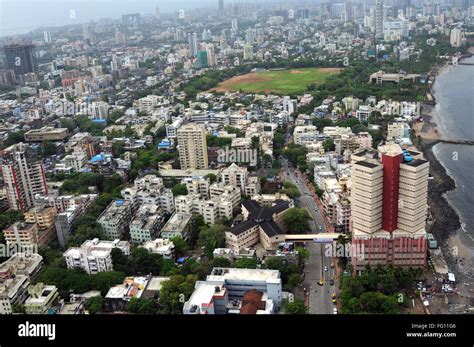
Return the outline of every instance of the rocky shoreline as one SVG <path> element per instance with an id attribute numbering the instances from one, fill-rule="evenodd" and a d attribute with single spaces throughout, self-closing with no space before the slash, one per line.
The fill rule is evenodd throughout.
<path id="1" fill-rule="evenodd" d="M 444 194 L 457 188 L 456 184 L 445 168 L 436 157 L 433 151 L 433 147 L 440 142 L 442 135 L 437 128 L 437 118 L 435 105 L 429 105 L 425 104 L 423 107 L 423 124 L 415 125 L 413 142 L 419 150 L 423 152 L 424 157 L 430 162 L 430 173 L 433 178 L 429 181 L 428 190 L 428 204 L 433 221 L 428 226 L 428 231 L 434 235 L 442 251 L 450 271 L 454 272 L 459 281 L 467 280 L 467 269 L 459 263 L 460 259 L 459 256 L 454 255 L 452 251 L 452 241 L 455 237 L 461 228 L 461 220 L 459 214 L 451 205 Z M 447 70 L 448 64 L 441 66 L 437 66 L 432 72 L 433 75 L 438 76 Z M 434 90 L 429 90 L 432 95 Z M 472 46 L 470 52 L 472 54 Z"/>
<path id="2" fill-rule="evenodd" d="M 433 216 L 434 222 L 431 227 L 430 230 L 441 245 L 446 248 L 449 237 L 461 227 L 460 217 L 444 196 L 445 193 L 456 188 L 455 182 L 448 174 L 445 168 L 438 160 L 433 151 L 433 147 L 440 141 L 422 139 L 419 148 L 423 153 L 425 158 L 430 162 L 430 172 L 433 179 L 429 181 L 428 192 L 428 204 L 430 208 L 431 215 Z"/>

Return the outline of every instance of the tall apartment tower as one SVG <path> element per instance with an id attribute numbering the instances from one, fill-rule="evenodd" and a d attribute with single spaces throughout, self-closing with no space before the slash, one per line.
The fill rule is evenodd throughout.
<path id="1" fill-rule="evenodd" d="M 188 124 L 178 128 L 177 135 L 179 152 L 181 169 L 208 169 L 208 159 L 205 128 L 201 125 L 197 124 Z"/>
<path id="2" fill-rule="evenodd" d="M 13 70 L 14 70 L 16 76 L 21 75 L 28 73 L 36 73 L 38 70 L 38 65 L 35 53 L 34 46 L 26 44 L 12 44 L 4 47 L 5 56 L 7 68 Z"/>
<path id="3" fill-rule="evenodd" d="M 378 39 L 383 38 L 383 23 L 384 9 L 383 0 L 376 0 L 375 5 L 375 23 L 374 21 L 375 27 L 375 38 Z"/>
<path id="4" fill-rule="evenodd" d="M 197 37 L 197 33 L 189 33 L 188 36 L 188 41 L 190 52 L 192 57 L 196 57 L 198 51 L 198 47 L 199 43 Z"/>
<path id="5" fill-rule="evenodd" d="M 224 0 L 219 0 L 219 15 L 220 17 L 224 17 Z"/>
<path id="6" fill-rule="evenodd" d="M 9 147 L 4 150 L 3 161 L 1 165 L 2 175 L 7 194 L 9 208 L 16 210 L 26 210 L 34 206 L 34 198 L 36 194 L 47 195 L 48 190 L 44 170 L 41 161 L 37 160 L 35 156 L 26 144 L 22 143 L 18 143 Z"/>
<path id="7" fill-rule="evenodd" d="M 422 158 L 422 154 L 418 152 L 403 150 L 399 145 L 389 144 L 379 147 L 379 152 L 364 150 L 352 155 L 352 171 L 351 210 L 353 246 L 352 263 L 355 271 L 359 272 L 364 270 L 366 266 L 387 265 L 406 267 L 422 267 L 426 266 L 427 246 L 425 224 L 426 219 L 429 163 Z"/>

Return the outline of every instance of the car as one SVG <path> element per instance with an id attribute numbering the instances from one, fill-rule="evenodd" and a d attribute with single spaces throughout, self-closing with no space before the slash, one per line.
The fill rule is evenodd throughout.
<path id="1" fill-rule="evenodd" d="M 334 300 L 336 298 L 336 294 L 334 293 L 333 292 L 331 296 Z"/>
<path id="2" fill-rule="evenodd" d="M 335 306 L 333 309 L 333 314 L 338 314 L 337 308 Z"/>
<path id="3" fill-rule="evenodd" d="M 323 286 L 324 284 L 324 282 L 320 280 L 320 281 L 317 282 L 318 285 Z"/>
<path id="4" fill-rule="evenodd" d="M 326 266 L 324 266 L 324 271 L 327 272 L 328 271 L 328 267 Z"/>
<path id="5" fill-rule="evenodd" d="M 332 278 L 330 281 L 330 285 L 334 285 L 334 281 Z"/>
<path id="6" fill-rule="evenodd" d="M 335 304 L 337 304 L 337 300 L 336 299 L 332 299 L 332 303 Z"/>

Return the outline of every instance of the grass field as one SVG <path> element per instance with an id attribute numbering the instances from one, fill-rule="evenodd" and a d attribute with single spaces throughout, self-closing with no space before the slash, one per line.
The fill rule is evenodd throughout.
<path id="1" fill-rule="evenodd" d="M 223 92 L 228 91 L 241 91 L 249 93 L 265 93 L 288 94 L 302 93 L 306 90 L 308 85 L 313 83 L 320 84 L 324 82 L 327 76 L 339 73 L 341 69 L 337 68 L 303 68 L 297 69 L 271 71 L 266 71 L 249 73 L 244 75 L 234 77 L 221 83 L 211 91 Z"/>

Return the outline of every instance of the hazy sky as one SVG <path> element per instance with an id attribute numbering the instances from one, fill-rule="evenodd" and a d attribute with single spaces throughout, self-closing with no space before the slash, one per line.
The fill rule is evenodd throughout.
<path id="1" fill-rule="evenodd" d="M 181 8 L 188 10 L 209 5 L 213 5 L 217 8 L 218 0 L 0 0 L 0 36 L 4 36 L 19 33 L 24 33 L 42 26 L 56 26 L 81 23 L 107 17 L 117 18 L 126 13 L 155 13 L 156 6 L 160 8 L 161 13 L 166 13 L 173 12 Z M 74 10 L 75 18 L 70 17 L 71 10 Z M 228 3 L 233 1 L 225 1 Z"/>

